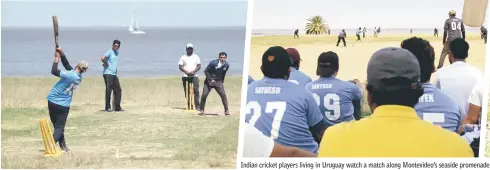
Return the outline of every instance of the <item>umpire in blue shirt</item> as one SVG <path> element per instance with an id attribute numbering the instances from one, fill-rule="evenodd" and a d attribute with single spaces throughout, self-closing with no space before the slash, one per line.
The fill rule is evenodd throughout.
<path id="1" fill-rule="evenodd" d="M 225 111 L 224 115 L 229 116 L 230 114 L 229 113 L 227 97 L 225 91 L 224 84 L 224 80 L 227 72 L 229 68 L 229 64 L 227 61 L 226 63 L 227 55 L 225 52 L 220 52 L 219 55 L 219 59 L 214 60 L 209 63 L 204 72 L 205 72 L 206 78 L 204 84 L 202 97 L 201 95 L 201 112 L 198 114 L 201 115 L 201 116 L 205 114 L 205 109 L 206 99 L 209 93 L 212 89 L 215 89 L 218 93 L 221 98 Z"/>

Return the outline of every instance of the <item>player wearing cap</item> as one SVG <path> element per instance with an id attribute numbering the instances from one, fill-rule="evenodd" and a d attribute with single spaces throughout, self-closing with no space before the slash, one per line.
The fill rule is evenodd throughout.
<path id="1" fill-rule="evenodd" d="M 342 122 L 356 120 L 360 119 L 360 109 L 354 109 L 361 107 L 360 100 L 362 100 L 362 94 L 360 84 L 358 85 L 335 78 L 339 69 L 339 60 L 336 53 L 330 51 L 322 53 L 318 58 L 317 73 L 320 78 L 306 85 L 306 89 L 312 93 L 321 112 L 327 119 L 328 127 Z M 358 110 L 355 115 L 355 110 Z"/>
<path id="2" fill-rule="evenodd" d="M 53 138 L 56 144 L 58 141 L 60 148 L 66 152 L 70 151 L 68 150 L 64 136 L 64 132 L 65 124 L 67 119 L 71 104 L 72 100 L 73 92 L 80 84 L 82 80 L 82 73 L 85 73 L 88 69 L 88 63 L 84 61 L 79 62 L 74 69 L 70 65 L 64 53 L 61 48 L 57 48 L 55 55 L 55 59 L 52 66 L 51 71 L 52 74 L 60 78 L 60 79 L 51 90 L 47 97 L 48 103 L 48 108 L 51 122 L 52 122 L 54 127 Z M 58 64 L 61 57 L 62 63 L 66 70 L 58 70 Z"/>
<path id="3" fill-rule="evenodd" d="M 184 91 L 185 94 L 186 92 L 186 84 L 187 82 L 191 82 L 193 83 L 194 91 L 194 98 L 195 108 L 200 109 L 199 100 L 199 82 L 198 75 L 196 74 L 200 69 L 201 68 L 200 57 L 196 54 L 194 53 L 193 48 L 194 50 L 193 44 L 187 44 L 186 47 L 186 54 L 181 56 L 178 63 L 179 65 L 179 70 L 184 73 L 184 77 L 183 75 L 182 80 Z"/>
<path id="4" fill-rule="evenodd" d="M 345 42 L 346 34 L 346 33 L 344 29 L 338 34 L 338 40 L 336 46 L 338 47 L 341 40 L 343 43 L 345 48 L 346 44 L 346 40 Z"/>
<path id="5" fill-rule="evenodd" d="M 120 105 L 122 95 L 122 91 L 119 80 L 117 75 L 118 69 L 119 50 L 121 43 L 119 40 L 114 40 L 111 49 L 107 50 L 101 58 L 101 60 L 103 63 L 103 76 L 106 87 L 105 94 L 105 112 L 118 111 L 123 111 Z M 111 93 L 114 92 L 114 107 L 111 111 Z"/>
<path id="6" fill-rule="evenodd" d="M 287 49 L 286 50 L 291 60 L 291 69 L 288 81 L 292 82 L 301 86 L 301 87 L 305 87 L 306 84 L 312 81 L 312 79 L 308 76 L 299 70 L 300 66 L 300 62 L 302 61 L 299 52 L 294 48 L 289 48 Z"/>
<path id="7" fill-rule="evenodd" d="M 443 67 L 445 60 L 447 54 L 448 56 L 449 50 L 449 46 L 451 42 L 452 41 L 457 38 L 461 38 L 465 39 L 465 28 L 462 20 L 458 18 L 456 18 L 456 11 L 454 10 L 450 10 L 449 13 L 449 18 L 445 21 L 444 25 L 443 42 L 444 46 L 442 52 L 441 50 L 441 55 L 439 60 L 438 69 Z"/>
<path id="8" fill-rule="evenodd" d="M 305 88 L 289 82 L 287 80 L 289 76 L 290 68 L 291 63 L 287 52 L 283 47 L 276 46 L 270 48 L 263 54 L 261 69 L 265 78 L 256 81 L 248 86 L 247 95 L 247 109 L 245 121 L 258 129 L 265 135 L 275 140 L 275 142 L 282 145 L 296 147 L 313 153 L 317 153 L 318 147 L 318 143 L 321 139 L 323 132 L 327 128 L 325 119 L 318 108 L 313 97 Z"/>
<path id="9" fill-rule="evenodd" d="M 435 73 L 435 80 L 434 85 L 445 93 L 451 96 L 455 99 L 459 106 L 462 120 L 466 116 L 469 107 L 468 98 L 471 92 L 477 81 L 483 77 L 483 75 L 479 69 L 470 65 L 465 61 L 468 56 L 469 45 L 463 38 L 457 38 L 452 40 L 449 46 L 450 51 L 449 56 L 450 65 L 440 69 Z"/>
<path id="10" fill-rule="evenodd" d="M 416 112 L 413 108 L 423 93 L 423 89 L 419 81 L 420 77 L 420 66 L 415 56 L 407 50 L 393 47 L 381 49 L 373 54 L 367 66 L 367 78 L 368 104 L 373 112 L 373 116 L 353 122 L 346 122 L 330 127 L 326 130 L 319 148 L 319 157 L 472 157 L 473 153 L 471 149 L 465 141 L 457 134 L 441 128 L 419 118 Z"/>
<path id="11" fill-rule="evenodd" d="M 419 63 L 421 74 L 420 78 L 424 92 L 424 94 L 419 98 L 419 102 L 415 105 L 415 109 L 419 117 L 436 125 L 438 125 L 450 131 L 457 132 L 462 119 L 459 106 L 454 99 L 437 88 L 429 82 L 432 74 L 435 69 L 434 65 L 435 55 L 435 51 L 429 42 L 420 38 L 414 37 L 405 40 L 402 42 L 401 47 L 411 52 L 417 59 Z"/>

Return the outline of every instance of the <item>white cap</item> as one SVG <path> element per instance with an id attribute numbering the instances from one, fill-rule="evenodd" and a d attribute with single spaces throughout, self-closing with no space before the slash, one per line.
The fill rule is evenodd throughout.
<path id="1" fill-rule="evenodd" d="M 186 45 L 186 48 L 193 48 L 193 44 L 190 43 Z"/>

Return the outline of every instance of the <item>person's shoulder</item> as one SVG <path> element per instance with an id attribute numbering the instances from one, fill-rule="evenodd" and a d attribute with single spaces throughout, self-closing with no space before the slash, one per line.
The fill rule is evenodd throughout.
<path id="1" fill-rule="evenodd" d="M 197 54 L 194 53 L 190 56 L 193 57 L 198 58 L 201 57 Z"/>
<path id="2" fill-rule="evenodd" d="M 470 148 L 468 143 L 459 135 L 458 134 L 453 132 L 454 131 L 449 131 L 439 126 L 435 126 L 428 122 L 424 122 L 427 124 L 427 131 L 424 131 L 429 133 L 431 134 L 426 134 L 432 136 L 438 139 L 442 140 L 446 142 L 451 143 L 450 147 L 454 147 L 453 149 L 457 152 L 461 152 L 469 149 L 471 152 L 471 148 Z"/>

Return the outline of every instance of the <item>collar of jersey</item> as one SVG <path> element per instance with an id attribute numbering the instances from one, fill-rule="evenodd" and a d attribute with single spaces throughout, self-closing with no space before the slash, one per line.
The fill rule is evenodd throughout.
<path id="1" fill-rule="evenodd" d="M 451 64 L 452 65 L 463 65 L 467 63 L 462 61 L 461 61 L 457 61 Z"/>
<path id="2" fill-rule="evenodd" d="M 292 67 L 290 67 L 290 69 L 291 71 L 289 72 L 293 72 L 297 71 L 296 68 Z"/>
<path id="3" fill-rule="evenodd" d="M 416 112 L 413 108 L 405 106 L 397 105 L 384 105 L 376 108 L 372 116 L 375 117 L 397 117 L 410 118 L 419 119 Z"/>
<path id="4" fill-rule="evenodd" d="M 274 78 L 264 77 L 264 80 L 267 82 L 281 82 L 288 81 L 283 79 L 277 78 L 278 79 Z"/>
<path id="5" fill-rule="evenodd" d="M 425 89 L 425 87 L 431 88 L 433 88 L 436 87 L 432 84 L 428 82 L 427 83 L 423 83 L 422 85 Z"/>

